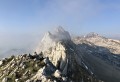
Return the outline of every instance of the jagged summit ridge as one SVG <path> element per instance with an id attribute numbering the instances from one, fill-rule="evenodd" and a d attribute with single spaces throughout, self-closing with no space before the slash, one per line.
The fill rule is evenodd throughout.
<path id="1" fill-rule="evenodd" d="M 64 32 L 65 31 L 62 26 L 57 26 L 59 27 L 55 28 L 55 31 L 58 32 Z"/>
<path id="2" fill-rule="evenodd" d="M 65 82 L 69 82 L 71 81 L 76 82 L 80 82 L 81 80 L 82 79 L 78 76 L 81 76 L 81 66 L 85 68 L 89 73 L 87 74 L 86 72 L 86 75 L 91 75 L 91 76 L 93 75 L 92 70 L 89 69 L 89 68 L 82 59 L 82 58 L 78 52 L 77 52 L 76 48 L 76 44 L 73 43 L 70 36 L 69 32 L 65 31 L 62 27 L 58 27 L 54 30 L 56 31 L 52 33 L 50 32 L 46 33 L 41 42 L 40 46 L 38 46 L 37 51 L 38 49 L 37 53 L 43 52 L 41 53 L 45 54 L 42 56 L 49 58 L 49 59 L 51 62 L 56 68 L 57 69 L 53 72 L 53 76 L 54 75 L 61 78 L 65 78 L 68 80 Z M 46 70 L 50 69 L 47 67 L 43 68 Z M 40 52 L 40 50 L 42 47 L 43 49 Z M 51 69 L 50 71 L 52 71 Z"/>
<path id="3" fill-rule="evenodd" d="M 70 34 L 61 27 L 58 27 L 54 33 L 48 32 L 46 33 L 37 49 L 35 53 L 31 55 L 32 54 L 27 55 L 27 54 L 16 57 L 14 57 L 14 56 L 9 59 L 5 59 L 4 61 L 1 61 L 1 65 L 3 70 L 0 70 L 0 72 L 7 72 L 7 74 L 4 74 L 0 73 L 1 76 L 0 81 L 5 82 L 6 78 L 7 80 L 11 79 L 13 81 L 11 82 L 16 81 L 16 82 L 20 80 L 20 82 L 103 82 L 98 80 L 94 77 L 94 73 L 93 70 L 91 70 L 90 66 L 84 61 L 81 55 L 81 53 L 79 53 L 77 49 L 77 45 L 71 40 Z M 6 76 L 11 75 L 8 77 Z M 5 65 L 3 64 L 4 62 L 5 64 Z"/>
<path id="4" fill-rule="evenodd" d="M 58 40 L 56 41 L 65 40 L 71 40 L 71 36 L 70 36 L 69 32 L 64 30 L 63 27 L 59 26 L 59 28 L 58 26 L 53 34 L 55 38 L 56 39 Z"/>
<path id="5" fill-rule="evenodd" d="M 64 30 L 60 25 L 59 27 L 55 28 L 56 29 L 52 32 L 54 33 L 48 32 L 46 33 L 42 40 L 43 41 L 45 41 L 46 39 L 46 42 L 48 38 L 52 39 L 54 41 L 66 40 L 70 40 L 71 38 L 69 32 Z"/>
<path id="6" fill-rule="evenodd" d="M 40 53 L 41 51 L 44 51 L 55 45 L 55 43 L 59 42 L 59 41 L 63 41 L 63 40 L 66 41 L 66 40 L 71 40 L 71 38 L 69 32 L 66 31 L 60 26 L 55 29 L 55 31 L 52 33 L 51 32 L 48 32 L 44 35 L 43 39 L 41 41 L 38 46 L 36 50 L 36 52 Z M 42 48 L 41 47 L 42 47 Z M 40 49 L 41 48 L 41 49 Z M 42 49 L 42 50 L 41 50 Z"/>
<path id="7" fill-rule="evenodd" d="M 46 39 L 46 42 L 48 38 L 52 39 L 54 41 L 69 40 L 71 39 L 69 32 L 68 32 L 63 29 L 64 28 L 60 26 L 56 28 L 55 29 L 51 34 L 51 32 L 47 32 L 43 38 L 42 41 L 44 40 L 45 41 Z"/>

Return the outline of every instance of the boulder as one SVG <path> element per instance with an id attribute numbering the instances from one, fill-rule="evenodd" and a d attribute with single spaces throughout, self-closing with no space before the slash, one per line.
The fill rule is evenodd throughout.
<path id="1" fill-rule="evenodd" d="M 54 74 L 55 77 L 57 78 L 61 78 L 61 72 L 58 70 L 56 70 Z"/>
<path id="2" fill-rule="evenodd" d="M 0 66 L 4 63 L 2 62 L 4 61 L 0 60 Z"/>
<path id="3" fill-rule="evenodd" d="M 6 78 L 3 78 L 2 82 L 8 82 L 8 78 L 4 77 Z"/>

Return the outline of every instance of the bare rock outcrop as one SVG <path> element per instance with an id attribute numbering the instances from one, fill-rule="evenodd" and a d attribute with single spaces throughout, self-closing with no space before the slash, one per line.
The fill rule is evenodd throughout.
<path id="1" fill-rule="evenodd" d="M 16 56 L 18 57 L 13 56 L 9 58 L 7 58 L 3 60 L 3 64 L 0 65 L 0 81 L 6 82 L 10 82 L 8 81 L 15 82 L 103 82 L 95 78 L 94 74 L 84 61 L 82 57 L 81 58 L 81 53 L 78 52 L 76 44 L 74 44 L 71 40 L 70 34 L 61 27 L 58 27 L 54 33 L 49 32 L 45 34 L 45 35 L 40 43 L 37 48 L 35 53 L 33 55 L 29 54 L 28 56 L 27 54 Z M 8 80 L 9 78 L 9 81 Z"/>
<path id="2" fill-rule="evenodd" d="M 59 27 L 57 27 L 53 33 L 49 32 L 46 33 L 39 44 L 38 45 L 36 49 L 35 49 L 37 53 L 40 53 L 42 50 L 44 52 L 45 51 L 49 49 L 50 49 L 50 47 L 56 46 L 56 43 L 60 41 L 67 40 L 71 40 L 71 38 L 69 32 L 65 31 L 60 25 Z"/>
<path id="3" fill-rule="evenodd" d="M 62 28 L 60 27 L 56 29 L 58 30 L 54 32 L 56 33 L 52 33 L 48 32 L 43 38 L 41 42 L 41 43 L 36 50 L 37 54 L 38 53 L 41 51 L 43 52 L 45 58 L 50 58 L 44 61 L 46 64 L 46 65 L 42 70 L 41 68 L 42 72 L 43 75 L 40 76 L 44 76 L 44 80 L 46 76 L 46 80 L 47 82 L 49 79 L 47 77 L 52 77 L 56 78 L 53 80 L 57 79 L 56 81 L 58 82 L 57 80 L 59 80 L 61 82 L 68 82 L 72 81 L 74 82 L 78 82 L 82 81 L 82 77 L 84 77 L 84 75 L 82 75 L 82 71 L 80 70 L 85 69 L 84 72 L 86 77 L 91 78 L 91 79 L 88 80 L 91 80 L 92 78 L 94 76 L 92 76 L 93 74 L 89 68 L 89 67 L 86 66 L 84 62 L 84 66 L 83 64 L 84 60 L 83 62 L 81 55 L 80 57 L 80 53 L 77 52 L 76 47 L 76 46 L 71 40 L 70 34 Z M 50 72 L 50 76 L 49 76 L 48 71 Z M 39 76 L 39 72 L 37 76 L 36 74 L 36 77 Z M 42 50 L 39 49 L 42 47 Z M 51 64 L 49 62 L 50 60 Z M 90 75 L 91 77 L 89 77 Z M 54 67 L 56 68 L 53 68 Z M 85 68 L 86 67 L 88 68 Z M 54 69 L 51 69 L 52 68 Z M 46 71 L 48 72 L 45 72 Z"/>

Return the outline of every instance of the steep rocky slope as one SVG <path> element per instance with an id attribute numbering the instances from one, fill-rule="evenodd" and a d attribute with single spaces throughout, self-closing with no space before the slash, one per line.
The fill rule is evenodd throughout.
<path id="1" fill-rule="evenodd" d="M 17 57 L 12 56 L 11 58 L 7 58 L 3 60 L 0 61 L 0 81 L 5 82 L 104 82 L 98 79 L 91 69 L 89 65 L 88 67 L 87 65 L 78 49 L 76 45 L 71 40 L 71 38 L 68 32 L 66 31 L 61 27 L 59 27 L 55 33 L 51 33 L 49 32 L 44 36 L 42 40 L 38 46 L 34 55 L 21 55 Z"/>
<path id="2" fill-rule="evenodd" d="M 86 36 L 82 37 L 78 37 L 74 39 L 73 38 L 74 43 L 76 43 L 78 49 L 87 65 L 91 68 L 95 75 L 100 79 L 106 82 L 119 82 L 120 80 L 119 75 L 120 77 L 120 54 L 119 56 L 120 52 L 119 53 L 120 45 L 120 41 L 118 40 L 114 40 L 103 37 L 95 33 L 91 33 Z"/>
<path id="3" fill-rule="evenodd" d="M 65 78 L 66 78 L 68 82 L 72 81 L 75 82 L 79 82 L 83 80 L 83 77 L 87 77 L 90 79 L 91 77 L 91 81 L 94 80 L 95 80 L 93 75 L 93 72 L 87 67 L 82 59 L 82 58 L 76 49 L 76 44 L 74 44 L 71 40 L 70 34 L 61 27 L 57 28 L 57 31 L 54 32 L 56 33 L 50 33 L 50 32 L 45 35 L 42 40 L 36 51 L 37 51 L 38 54 L 39 52 L 41 44 L 43 49 L 42 51 L 44 55 L 44 57 L 48 57 L 49 59 L 52 63 L 57 69 L 60 73 L 60 74 L 63 75 L 58 77 Z M 50 46 L 48 47 L 47 48 L 46 50 L 46 45 L 47 46 Z M 46 43 L 47 41 L 47 45 Z M 85 73 L 85 76 L 84 75 Z M 85 82 L 85 79 L 84 80 Z"/>
<path id="4" fill-rule="evenodd" d="M 70 34 L 61 27 L 58 27 L 55 32 L 51 33 L 52 32 L 47 32 L 35 50 L 35 53 L 31 55 L 32 54 L 27 54 L 15 56 L 11 56 L 10 58 L 6 58 L 0 61 L 0 82 L 120 82 L 120 77 L 119 79 L 120 73 L 120 50 L 119 52 L 120 46 L 120 41 L 118 40 L 114 40 L 106 38 L 95 33 L 91 33 L 85 36 L 81 37 L 77 37 L 71 40 Z"/>
<path id="5" fill-rule="evenodd" d="M 0 61 L 1 62 L 0 67 L 0 82 L 25 82 L 25 80 L 29 79 L 36 74 L 36 73 L 40 68 L 44 66 L 44 62 L 41 60 L 43 59 L 38 56 L 34 56 L 25 54 L 26 55 L 21 55 L 14 57 L 16 56 L 12 56 L 9 58 L 5 58 L 5 59 Z"/>

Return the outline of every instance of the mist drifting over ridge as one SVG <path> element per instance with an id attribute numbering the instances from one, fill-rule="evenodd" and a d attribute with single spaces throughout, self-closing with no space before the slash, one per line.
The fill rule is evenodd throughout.
<path id="1" fill-rule="evenodd" d="M 47 40 L 48 42 L 48 43 L 49 46 L 54 44 L 50 44 L 55 41 L 66 40 L 72 40 L 70 39 L 78 36 L 84 36 L 88 34 L 74 34 L 67 31 L 65 31 L 63 26 L 58 26 L 53 28 L 51 29 L 53 30 L 48 31 L 49 29 L 45 32 L 43 33 L 33 34 L 35 33 L 31 34 L 23 34 L 11 35 L 7 35 L 7 37 L 1 37 L 0 48 L 1 51 L 0 54 L 2 58 L 5 57 L 13 55 L 17 54 L 16 55 L 27 53 L 31 53 L 35 52 L 37 47 L 42 43 L 40 42 L 44 42 L 46 39 L 46 38 L 48 39 L 48 35 L 50 38 L 49 42 L 48 40 Z M 112 38 L 114 37 L 109 37 L 108 35 L 108 38 L 111 38 L 116 39 L 116 37 Z M 105 34 L 101 35 L 104 36 L 104 35 Z M 92 31 L 91 33 L 93 33 Z M 46 42 L 45 44 L 47 44 Z M 47 45 L 46 47 L 48 47 Z"/>

